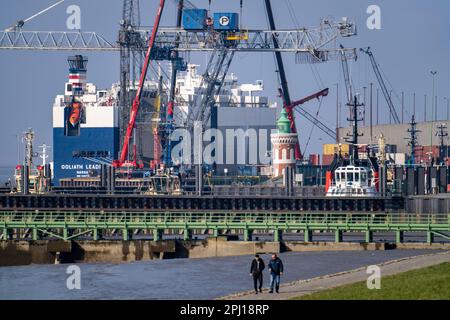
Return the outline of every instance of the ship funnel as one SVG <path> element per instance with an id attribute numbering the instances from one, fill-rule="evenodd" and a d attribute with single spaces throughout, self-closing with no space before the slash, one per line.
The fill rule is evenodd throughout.
<path id="1" fill-rule="evenodd" d="M 71 85 L 71 89 L 72 95 L 83 95 L 86 88 L 86 75 L 87 69 L 86 69 L 88 58 L 81 55 L 76 55 L 68 57 L 69 69 L 69 84 Z"/>

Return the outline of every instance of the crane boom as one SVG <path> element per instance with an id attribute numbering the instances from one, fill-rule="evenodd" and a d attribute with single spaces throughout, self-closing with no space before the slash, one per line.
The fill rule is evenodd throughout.
<path id="1" fill-rule="evenodd" d="M 46 12 L 60 4 L 64 2 L 66 0 L 60 0 L 52 5 L 27 18 L 26 19 L 17 21 L 16 24 L 13 25 L 6 29 L 4 30 L 7 32 L 14 31 L 22 28 L 25 23 Z"/>
<path id="2" fill-rule="evenodd" d="M 322 131 L 329 136 L 334 139 L 336 135 L 334 131 L 324 124 L 319 120 L 308 112 L 307 110 L 302 107 L 303 104 L 311 100 L 318 98 L 327 96 L 329 92 L 328 87 L 326 89 L 294 102 L 289 106 L 285 106 L 286 111 L 291 114 L 295 111 L 301 115 Z M 291 121 L 291 129 L 292 133 L 297 133 L 295 125 L 295 121 Z M 279 90 L 280 95 L 282 96 L 280 88 Z M 297 142 L 298 148 L 300 147 Z"/>
<path id="3" fill-rule="evenodd" d="M 352 95 L 353 95 L 352 91 L 352 87 L 349 69 L 347 57 L 344 51 L 343 52 L 344 47 L 340 44 L 341 52 L 340 50 L 341 57 L 341 61 L 346 89 L 347 98 L 347 102 L 349 105 L 352 101 Z"/>
<path id="4" fill-rule="evenodd" d="M 388 91 L 383 78 L 379 69 L 378 65 L 372 52 L 369 46 L 366 50 L 362 49 L 360 49 L 360 50 L 368 55 L 378 82 L 382 90 L 384 96 L 388 105 L 391 114 L 396 124 L 400 124 L 400 120 L 396 111 L 395 107 L 393 103 L 390 95 Z"/>
<path id="5" fill-rule="evenodd" d="M 275 56 L 282 89 L 283 98 L 286 105 L 290 105 L 291 101 L 288 86 L 286 75 L 282 58 L 281 54 L 278 50 L 280 47 L 277 39 L 274 34 L 272 34 L 273 44 L 275 51 Z M 274 20 L 273 13 L 270 0 L 265 0 L 266 10 L 268 17 L 269 23 L 269 27 L 271 31 L 276 31 L 275 21 Z"/>
<path id="6" fill-rule="evenodd" d="M 136 121 L 137 113 L 139 109 L 142 92 L 142 90 L 147 73 L 150 61 L 150 57 L 152 49 L 154 45 L 160 22 L 165 3 L 165 0 L 160 0 L 160 2 L 153 29 L 150 39 L 148 48 L 146 54 L 140 78 L 139 83 L 134 100 L 132 106 L 130 115 L 130 119 L 128 123 L 127 129 L 119 160 L 113 162 L 113 165 L 119 167 L 123 165 L 126 161 L 130 141 Z M 137 163 L 132 163 L 135 165 Z"/>
<path id="7" fill-rule="evenodd" d="M 295 108 L 295 111 L 308 120 L 315 126 L 330 137 L 330 138 L 335 139 L 336 137 L 336 132 L 331 129 L 326 125 L 319 120 L 314 116 L 312 115 L 302 107 L 299 107 Z"/>
<path id="8" fill-rule="evenodd" d="M 276 36 L 272 35 L 276 61 L 280 78 L 282 88 L 278 90 L 283 100 L 284 108 L 286 110 L 288 118 L 290 122 L 291 132 L 293 133 L 297 133 L 294 114 L 295 107 L 313 99 L 328 95 L 328 88 L 317 93 L 292 103 L 288 89 L 288 84 L 281 54 L 278 50 L 279 46 Z M 304 109 L 300 107 L 297 111 L 314 125 L 318 126 L 323 131 L 334 138 L 335 134 L 334 132 Z M 270 0 L 265 0 L 265 4 L 269 22 L 270 31 L 276 31 L 276 29 Z M 295 156 L 296 160 L 301 160 L 303 157 L 301 153 L 299 142 L 297 141 L 295 148 Z"/>
<path id="9" fill-rule="evenodd" d="M 327 88 L 325 89 L 320 91 L 309 96 L 294 102 L 287 106 L 287 108 L 294 108 L 307 102 L 311 100 L 320 98 L 321 97 L 327 96 L 329 92 L 329 89 Z"/>

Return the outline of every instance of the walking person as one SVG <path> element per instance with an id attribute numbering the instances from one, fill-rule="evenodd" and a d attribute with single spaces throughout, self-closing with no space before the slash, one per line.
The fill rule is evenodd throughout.
<path id="1" fill-rule="evenodd" d="M 283 264 L 281 260 L 277 255 L 278 254 L 273 254 L 269 263 L 268 266 L 270 274 L 270 289 L 269 293 L 273 293 L 275 286 L 276 293 L 279 293 L 280 280 L 281 276 L 282 275 L 284 270 L 283 268 Z"/>
<path id="2" fill-rule="evenodd" d="M 255 294 L 258 294 L 258 288 L 260 293 L 261 291 L 262 293 L 263 277 L 263 270 L 265 269 L 265 265 L 263 260 L 262 260 L 258 254 L 256 254 L 251 264 L 250 275 L 253 276 L 253 280 L 254 284 Z M 258 283 L 259 281 L 259 285 L 258 287 Z"/>

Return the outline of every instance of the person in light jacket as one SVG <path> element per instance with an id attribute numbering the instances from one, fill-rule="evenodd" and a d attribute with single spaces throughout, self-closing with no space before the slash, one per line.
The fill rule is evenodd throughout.
<path id="1" fill-rule="evenodd" d="M 280 280 L 281 276 L 283 273 L 284 269 L 283 264 L 280 258 L 275 254 L 273 254 L 268 266 L 270 274 L 270 289 L 269 293 L 273 293 L 274 287 L 275 287 L 276 292 L 279 293 Z"/>

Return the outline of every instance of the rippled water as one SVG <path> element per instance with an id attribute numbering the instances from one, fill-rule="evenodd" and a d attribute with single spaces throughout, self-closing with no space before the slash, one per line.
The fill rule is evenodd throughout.
<path id="1" fill-rule="evenodd" d="M 0 267 L 0 299 L 211 299 L 234 293 L 251 289 L 252 283 L 249 271 L 251 256 L 198 259 L 155 260 L 123 264 L 79 264 L 81 271 L 81 290 L 68 290 L 66 286 L 66 280 L 69 275 L 65 273 L 68 265 L 37 265 L 10 267 Z M 280 255 L 285 265 L 285 274 L 282 281 L 286 282 L 329 274 L 352 269 L 367 265 L 371 265 L 394 259 L 428 253 L 430 251 L 420 250 L 403 251 L 396 250 L 390 251 L 333 252 L 307 253 L 285 253 Z M 265 271 L 264 285 L 268 284 L 268 275 Z M 269 256 L 263 255 L 264 260 L 268 262 Z"/>

